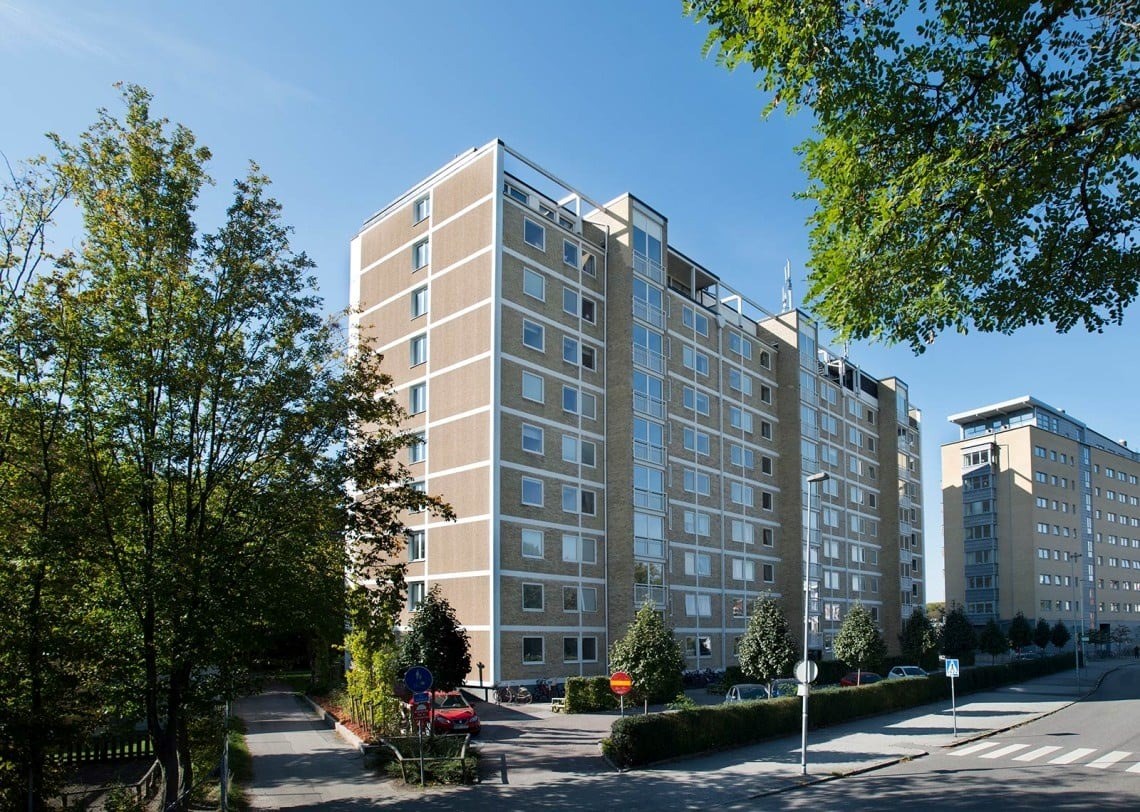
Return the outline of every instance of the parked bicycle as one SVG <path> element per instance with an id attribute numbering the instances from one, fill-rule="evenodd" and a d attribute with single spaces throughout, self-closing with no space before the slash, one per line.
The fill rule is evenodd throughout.
<path id="1" fill-rule="evenodd" d="M 514 686 L 504 685 L 496 688 L 496 697 L 499 704 L 528 704 L 534 699 L 531 691 L 524 686 Z"/>
<path id="2" fill-rule="evenodd" d="M 563 685 L 554 679 L 538 679 L 534 693 L 535 700 L 541 702 L 549 702 L 556 698 L 563 698 L 565 694 L 565 690 Z"/>

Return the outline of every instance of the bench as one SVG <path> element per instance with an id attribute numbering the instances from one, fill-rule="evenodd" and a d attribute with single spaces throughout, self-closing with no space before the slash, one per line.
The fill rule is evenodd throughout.
<path id="1" fill-rule="evenodd" d="M 565 701 L 564 697 L 556 697 L 551 699 L 551 708 L 552 712 L 565 712 Z"/>

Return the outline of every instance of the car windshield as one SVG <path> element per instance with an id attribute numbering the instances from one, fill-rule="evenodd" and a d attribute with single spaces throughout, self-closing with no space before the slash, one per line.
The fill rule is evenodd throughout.
<path id="1" fill-rule="evenodd" d="M 767 690 L 765 686 L 761 685 L 743 685 L 737 687 L 737 692 L 741 700 L 746 700 L 767 697 Z"/>
<path id="2" fill-rule="evenodd" d="M 920 676 L 924 673 L 920 668 L 916 667 L 904 667 L 902 670 L 905 675 L 912 676 Z"/>
<path id="3" fill-rule="evenodd" d="M 435 707 L 439 709 L 461 709 L 469 707 L 467 703 L 460 694 L 448 694 L 446 695 L 436 695 L 434 702 Z"/>

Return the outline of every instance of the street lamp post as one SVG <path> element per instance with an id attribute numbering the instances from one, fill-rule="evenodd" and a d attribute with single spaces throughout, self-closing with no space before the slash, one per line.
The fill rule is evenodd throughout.
<path id="1" fill-rule="evenodd" d="M 1081 641 L 1079 600 L 1080 594 L 1079 585 L 1079 570 L 1076 563 L 1082 557 L 1082 553 L 1070 554 L 1074 593 L 1074 602 L 1073 606 L 1074 614 L 1074 660 L 1077 689 L 1078 694 L 1081 688 L 1080 667 L 1080 645 Z"/>
<path id="2" fill-rule="evenodd" d="M 816 504 L 819 515 L 817 526 L 821 532 L 822 516 L 821 495 L 822 483 L 830 478 L 828 473 L 820 472 L 807 477 L 808 489 L 808 498 L 807 525 L 804 536 L 804 572 L 803 591 L 804 595 L 803 618 L 803 667 L 804 679 L 802 683 L 801 773 L 807 776 L 807 744 L 809 683 L 807 679 L 809 655 L 809 624 L 811 583 L 810 554 L 812 502 L 812 486 L 815 485 L 816 497 Z"/>

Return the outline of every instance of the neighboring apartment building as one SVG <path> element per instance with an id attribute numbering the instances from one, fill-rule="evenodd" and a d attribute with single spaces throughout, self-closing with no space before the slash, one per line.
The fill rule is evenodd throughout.
<path id="1" fill-rule="evenodd" d="M 353 332 L 374 342 L 409 414 L 406 426 L 423 437 L 406 459 L 418 483 L 451 503 L 460 518 L 452 524 L 409 515 L 409 611 L 438 582 L 472 638 L 472 662 L 482 662 L 485 682 L 532 682 L 539 677 L 605 673 L 608 645 L 624 634 L 638 607 L 648 601 L 664 611 L 694 669 L 730 665 L 753 599 L 768 592 L 781 599 L 794 629 L 801 629 L 806 476 L 826 470 L 822 502 L 809 512 L 825 531 L 812 537 L 812 647 L 826 656 L 847 606 L 862 601 L 876 616 L 893 648 L 902 619 L 923 603 L 919 414 L 898 379 L 878 380 L 818 346 L 814 321 L 799 311 L 767 314 L 668 243 L 666 217 L 630 194 L 599 205 L 498 141 L 462 154 L 369 219 L 351 244 Z"/>
<path id="2" fill-rule="evenodd" d="M 1026 396 L 950 416 L 949 420 L 960 427 L 961 438 L 942 447 L 942 470 L 947 600 L 963 606 L 972 623 L 980 626 L 993 617 L 1006 624 L 1019 610 L 1033 622 L 1040 618 L 1093 631 L 1123 624 L 1140 632 L 1140 457 L 1123 442 L 1110 440 L 1072 417 L 1032 397 Z"/>

